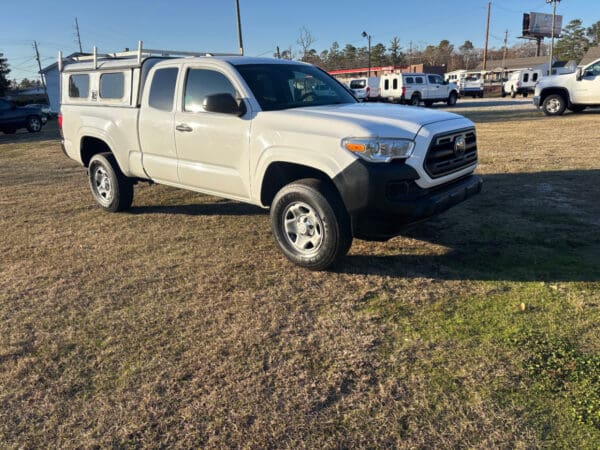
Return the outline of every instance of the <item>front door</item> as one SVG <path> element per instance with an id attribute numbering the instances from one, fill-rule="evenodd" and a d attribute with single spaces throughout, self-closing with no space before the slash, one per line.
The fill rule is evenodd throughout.
<path id="1" fill-rule="evenodd" d="M 600 60 L 590 66 L 584 68 L 582 74 L 583 76 L 581 80 L 576 82 L 574 88 L 572 102 L 578 104 L 600 104 Z"/>
<path id="2" fill-rule="evenodd" d="M 186 68 L 183 96 L 175 114 L 175 140 L 179 163 L 178 168 L 179 179 L 181 184 L 201 191 L 231 198 L 250 199 L 249 164 L 249 137 L 251 120 L 249 111 L 242 117 L 232 114 L 208 112 L 202 107 L 205 96 L 225 93 L 230 94 L 235 98 L 241 98 L 240 90 L 230 76 L 215 68 L 190 63 Z"/>

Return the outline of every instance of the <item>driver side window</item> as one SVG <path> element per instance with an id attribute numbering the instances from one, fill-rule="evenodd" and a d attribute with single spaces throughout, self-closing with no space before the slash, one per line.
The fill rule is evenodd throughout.
<path id="1" fill-rule="evenodd" d="M 206 96 L 217 94 L 230 94 L 235 98 L 237 94 L 236 90 L 227 77 L 221 73 L 213 70 L 201 69 L 190 69 L 187 74 L 186 81 L 184 103 L 184 111 L 191 112 L 204 112 L 203 103 Z"/>
<path id="2" fill-rule="evenodd" d="M 598 62 L 588 67 L 585 71 L 585 76 L 596 76 L 600 75 L 600 62 Z"/>

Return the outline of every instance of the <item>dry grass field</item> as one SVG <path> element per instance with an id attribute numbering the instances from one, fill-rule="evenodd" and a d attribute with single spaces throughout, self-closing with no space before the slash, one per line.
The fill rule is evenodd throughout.
<path id="1" fill-rule="evenodd" d="M 63 156 L 52 125 L 40 135 L 0 136 L 0 448 L 356 448 L 600 448 L 600 111 L 547 119 L 526 103 L 507 100 L 498 107 L 488 102 L 466 102 L 454 109 L 477 122 L 484 191 L 478 196 L 386 244 L 355 241 L 346 260 L 332 271 L 312 273 L 289 264 L 276 248 L 270 232 L 268 213 L 256 207 L 160 186 L 137 185 L 133 208 L 127 213 L 107 214 L 94 205 L 83 169 Z"/>

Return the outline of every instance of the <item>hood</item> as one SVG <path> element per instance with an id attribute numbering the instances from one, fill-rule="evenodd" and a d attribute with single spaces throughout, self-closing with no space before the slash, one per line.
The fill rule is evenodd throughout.
<path id="1" fill-rule="evenodd" d="M 316 132 L 320 129 L 322 133 L 334 136 L 370 136 L 414 138 L 421 128 L 426 125 L 439 122 L 459 119 L 467 120 L 463 117 L 456 114 L 419 107 L 387 104 L 357 103 L 349 104 L 307 107 L 278 111 L 273 111 L 261 114 L 277 115 L 284 123 L 293 124 L 301 124 L 311 128 Z"/>

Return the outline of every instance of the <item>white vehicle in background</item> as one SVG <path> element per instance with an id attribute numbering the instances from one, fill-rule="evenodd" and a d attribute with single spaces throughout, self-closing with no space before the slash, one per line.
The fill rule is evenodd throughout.
<path id="1" fill-rule="evenodd" d="M 362 78 L 351 79 L 348 85 L 354 95 L 358 100 L 365 101 L 377 101 L 380 97 L 380 77 L 360 77 Z"/>
<path id="2" fill-rule="evenodd" d="M 551 116 L 562 115 L 566 109 L 576 113 L 584 110 L 585 108 L 593 106 L 600 106 L 600 59 L 584 67 L 577 68 L 577 72 L 559 75 L 543 77 L 536 85 L 533 100 L 534 105 L 542 110 L 546 115 Z"/>
<path id="3" fill-rule="evenodd" d="M 445 81 L 441 76 L 436 74 L 414 73 L 395 73 L 393 74 L 386 74 L 381 77 L 381 97 L 390 100 L 388 101 L 417 106 L 422 102 L 427 106 L 431 106 L 435 102 L 445 102 L 450 106 L 455 105 L 459 95 L 456 84 Z"/>
<path id="4" fill-rule="evenodd" d="M 535 89 L 536 83 L 542 78 L 543 74 L 541 70 L 517 70 L 510 75 L 508 79 L 504 84 L 503 89 L 503 93 L 506 95 L 510 95 L 513 99 L 518 95 L 523 95 L 523 97 L 527 97 L 530 93 L 533 94 Z"/>
<path id="5" fill-rule="evenodd" d="M 457 70 L 444 74 L 445 81 L 456 84 L 459 91 L 459 96 L 469 96 L 483 98 L 484 94 L 484 76 L 486 72 L 461 70 Z"/>

